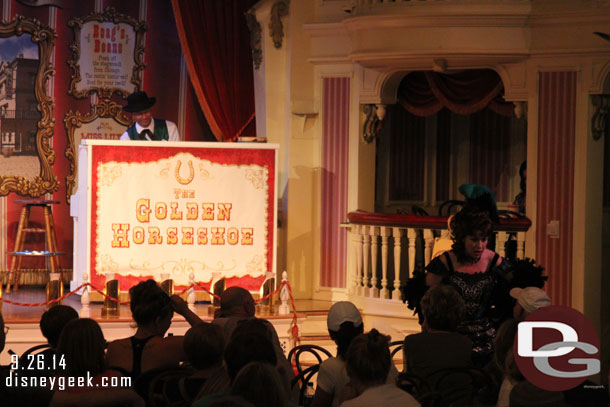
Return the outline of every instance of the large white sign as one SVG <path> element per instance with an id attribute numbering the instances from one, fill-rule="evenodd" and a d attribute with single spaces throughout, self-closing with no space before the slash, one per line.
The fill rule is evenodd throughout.
<path id="1" fill-rule="evenodd" d="M 159 280 L 162 273 L 169 273 L 176 283 L 187 285 L 190 272 L 194 272 L 201 281 L 211 281 L 213 272 L 220 272 L 224 277 L 259 276 L 267 272 L 266 265 L 268 169 L 257 165 L 225 165 L 199 159 L 190 154 L 179 153 L 168 159 L 142 163 L 109 162 L 97 166 L 97 228 L 98 248 L 96 260 L 99 266 L 98 271 L 125 274 L 153 276 Z"/>
<path id="2" fill-rule="evenodd" d="M 122 142 L 87 140 L 86 156 L 79 155 L 79 186 L 73 213 L 79 224 L 87 211 L 87 230 L 77 225 L 75 235 L 87 234 L 88 244 L 78 238 L 78 252 L 86 252 L 85 261 L 79 253 L 74 268 L 82 273 L 90 270 L 92 284 L 102 287 L 105 273 L 115 273 L 121 281 L 122 290 L 142 279 L 153 278 L 160 282 L 162 275 L 169 275 L 177 285 L 186 286 L 192 273 L 198 282 L 208 283 L 215 277 L 233 278 L 235 283 L 253 290 L 257 281 L 260 286 L 266 272 L 274 271 L 276 147 L 258 148 L 215 143 Z"/>

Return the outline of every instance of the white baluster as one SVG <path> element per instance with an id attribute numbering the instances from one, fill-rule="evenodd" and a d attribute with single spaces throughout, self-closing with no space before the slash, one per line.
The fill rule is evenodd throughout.
<path id="1" fill-rule="evenodd" d="M 388 243 L 390 231 L 390 227 L 381 227 L 381 238 L 382 244 L 381 248 L 382 264 L 382 276 L 381 285 L 380 298 L 389 299 L 390 293 L 387 287 L 388 280 L 387 279 L 388 250 Z"/>
<path id="2" fill-rule="evenodd" d="M 392 300 L 400 300 L 401 298 L 400 288 L 401 280 L 400 282 L 401 260 L 401 243 L 402 230 L 397 227 L 393 227 L 394 249 L 394 289 L 392 292 Z"/>
<path id="3" fill-rule="evenodd" d="M 90 302 L 89 291 L 89 287 L 87 284 L 83 289 L 81 296 L 81 310 L 79 314 L 81 318 L 91 318 Z M 87 273 L 83 273 L 83 282 L 84 284 L 88 283 L 88 279 L 89 277 Z"/>
<path id="4" fill-rule="evenodd" d="M 187 297 L 187 301 L 188 307 L 191 311 L 195 312 L 195 308 L 196 296 L 195 289 L 193 285 L 195 284 L 195 277 L 194 273 L 190 273 L 189 276 L 189 284 L 190 288 L 188 290 Z"/>
<path id="5" fill-rule="evenodd" d="M 424 229 L 423 233 L 424 241 L 424 266 L 428 264 L 431 260 L 433 247 L 434 243 L 434 237 L 433 230 L 431 229 Z"/>
<path id="6" fill-rule="evenodd" d="M 288 304 L 289 297 L 290 299 L 288 288 L 285 284 L 280 291 L 279 298 L 280 296 L 281 303 L 278 309 L 278 315 L 286 315 L 290 313 L 290 308 Z M 283 270 L 282 277 L 282 285 L 284 282 L 288 283 L 287 272 Z"/>
<path id="7" fill-rule="evenodd" d="M 526 233 L 524 232 L 518 232 L 517 235 L 517 253 L 516 255 L 518 259 L 522 259 L 525 258 L 525 237 Z"/>
<path id="8" fill-rule="evenodd" d="M 367 295 L 369 287 L 370 277 L 370 243 L 371 239 L 369 233 L 369 226 L 361 226 L 362 230 L 363 242 L 363 291 L 362 295 Z"/>
<path id="9" fill-rule="evenodd" d="M 348 285 L 348 289 L 350 294 L 356 294 L 358 285 L 357 281 L 358 277 L 357 249 L 357 242 L 356 225 L 349 225 L 348 230 L 349 243 L 348 248 L 348 256 L 350 256 L 350 261 L 347 263 L 351 265 L 351 271 L 349 274 Z"/>
<path id="10" fill-rule="evenodd" d="M 505 249 L 506 243 L 508 239 L 508 233 L 504 231 L 498 231 L 496 235 L 496 246 L 495 250 L 502 258 L 506 257 Z"/>
<path id="11" fill-rule="evenodd" d="M 363 283 L 363 242 L 362 231 L 363 227 L 360 225 L 355 225 L 356 243 L 356 252 L 357 274 L 357 278 L 356 282 L 357 288 L 357 295 L 361 296 L 364 294 Z"/>
<path id="12" fill-rule="evenodd" d="M 416 241 L 417 233 L 416 229 L 412 228 L 407 228 L 408 248 L 408 273 L 407 278 L 410 278 L 412 275 L 414 270 L 416 253 Z"/>
<path id="13" fill-rule="evenodd" d="M 371 277 L 371 286 L 369 290 L 369 297 L 378 298 L 379 296 L 379 290 L 377 287 L 378 280 L 377 275 L 378 248 L 379 228 L 371 226 L 369 230 L 369 233 L 371 241 L 371 268 L 372 272 Z"/>

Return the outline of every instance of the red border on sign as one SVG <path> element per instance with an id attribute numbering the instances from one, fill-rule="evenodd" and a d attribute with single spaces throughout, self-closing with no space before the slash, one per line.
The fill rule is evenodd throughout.
<path id="1" fill-rule="evenodd" d="M 97 249 L 96 245 L 97 219 L 97 169 L 99 165 L 110 162 L 143 163 L 171 158 L 179 153 L 188 153 L 200 159 L 208 160 L 214 163 L 234 165 L 254 165 L 265 166 L 268 170 L 267 223 L 267 271 L 273 270 L 273 256 L 275 233 L 274 215 L 275 191 L 275 149 L 210 148 L 156 147 L 144 146 L 140 147 L 111 145 L 113 146 L 92 145 L 90 150 L 92 163 L 91 172 L 92 179 L 91 184 L 91 254 L 90 258 L 91 282 L 95 287 L 102 287 L 105 283 L 105 276 L 97 273 L 96 262 Z M 265 276 L 254 277 L 247 275 L 240 278 L 231 278 L 231 285 L 238 285 L 249 290 L 258 290 L 264 281 Z M 136 283 L 152 277 L 148 276 L 116 275 L 122 290 L 126 290 Z M 211 282 L 200 282 L 207 285 Z M 133 154 L 136 149 L 138 154 Z"/>

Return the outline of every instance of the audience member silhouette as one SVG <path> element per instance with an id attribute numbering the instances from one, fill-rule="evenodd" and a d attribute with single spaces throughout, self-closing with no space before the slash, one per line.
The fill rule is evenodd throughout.
<path id="1" fill-rule="evenodd" d="M 341 301 L 334 304 L 329 311 L 327 318 L 327 326 L 330 337 L 337 344 L 337 356 L 326 359 L 321 363 L 317 378 L 317 386 L 312 406 L 319 407 L 338 407 L 342 401 L 355 397 L 355 391 L 350 384 L 345 365 L 345 359 L 348 348 L 355 337 L 363 333 L 363 321 L 360 313 L 353 303 L 346 301 Z M 391 383 L 395 382 L 398 372 L 392 364 L 387 381 Z"/>
<path id="2" fill-rule="evenodd" d="M 189 309 L 185 301 L 177 295 L 170 297 L 160 288 L 154 280 L 146 280 L 132 287 L 129 291 L 131 299 L 130 306 L 133 318 L 137 325 L 137 329 L 135 335 L 129 338 L 115 340 L 109 344 L 106 357 L 109 366 L 122 370 L 135 379 L 142 373 L 153 369 L 175 367 L 182 361 L 186 360 L 182 336 L 165 336 L 170 326 L 174 311 L 183 316 L 191 326 L 203 323 L 199 317 Z"/>
<path id="3" fill-rule="evenodd" d="M 346 364 L 347 372 L 351 382 L 356 390 L 357 397 L 342 403 L 340 407 L 398 406 L 409 407 L 417 407 L 421 405 L 410 394 L 400 389 L 394 384 L 386 383 L 392 362 L 387 337 L 381 334 L 374 328 L 368 333 L 357 336 L 351 343 L 346 356 Z"/>
<path id="4" fill-rule="evenodd" d="M 464 314 L 465 306 L 462 298 L 453 287 L 446 285 L 440 285 L 429 289 L 423 297 L 421 303 L 424 320 L 421 333 L 409 335 L 405 338 L 403 349 L 404 364 L 406 372 L 422 377 L 427 377 L 431 374 L 441 369 L 453 367 L 467 367 L 472 365 L 471 357 L 472 343 L 469 338 L 456 332 L 458 326 Z"/>

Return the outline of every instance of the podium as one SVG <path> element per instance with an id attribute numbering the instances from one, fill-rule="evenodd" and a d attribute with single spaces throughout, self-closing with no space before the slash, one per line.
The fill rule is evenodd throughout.
<path id="1" fill-rule="evenodd" d="M 105 273 L 114 273 L 120 281 L 121 290 L 126 290 L 148 277 L 160 281 L 161 274 L 169 274 L 178 288 L 188 286 L 191 273 L 198 282 L 211 282 L 213 274 L 226 278 L 230 285 L 238 285 L 250 290 L 258 290 L 268 272 L 276 272 L 277 178 L 277 145 L 256 143 L 157 142 L 98 140 L 83 140 L 78 152 L 77 190 L 71 198 L 70 212 L 74 222 L 74 256 L 72 290 L 81 285 L 86 272 L 93 287 L 103 288 Z"/>

